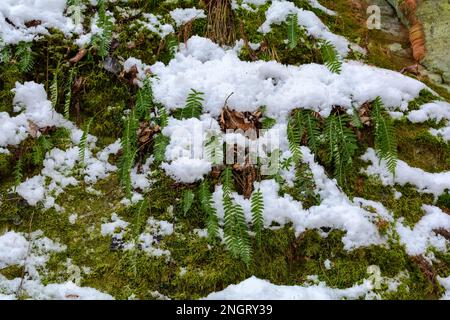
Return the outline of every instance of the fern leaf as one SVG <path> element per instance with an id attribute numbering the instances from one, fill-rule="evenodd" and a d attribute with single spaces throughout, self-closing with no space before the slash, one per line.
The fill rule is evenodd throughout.
<path id="1" fill-rule="evenodd" d="M 259 189 L 253 193 L 251 199 L 251 209 L 252 217 L 253 229 L 256 235 L 257 241 L 260 245 L 264 220 L 263 216 L 264 208 L 264 204 L 262 192 Z"/>
<path id="2" fill-rule="evenodd" d="M 67 119 L 69 119 L 70 115 L 70 110 L 72 95 L 72 89 L 73 81 L 75 77 L 76 72 L 75 69 L 71 69 L 70 74 L 69 72 L 69 77 L 68 81 L 67 86 L 64 105 L 64 117 Z"/>
<path id="3" fill-rule="evenodd" d="M 288 26 L 288 46 L 290 49 L 294 49 L 298 44 L 298 18 L 297 14 L 292 14 L 287 17 Z"/>
<path id="4" fill-rule="evenodd" d="M 162 106 L 161 106 L 157 108 L 158 114 L 158 123 L 161 128 L 163 128 L 167 126 L 169 121 L 168 118 L 168 114 L 166 109 Z"/>
<path id="5" fill-rule="evenodd" d="M 307 110 L 305 110 L 302 115 L 304 126 L 305 124 L 308 141 L 308 146 L 314 154 L 318 151 L 319 143 L 319 138 L 320 134 L 319 127 L 319 123 L 318 119 L 314 116 L 313 116 L 311 112 Z"/>
<path id="6" fill-rule="evenodd" d="M 289 146 L 292 156 L 292 161 L 297 164 L 301 159 L 302 156 L 301 153 L 300 145 L 303 134 L 303 128 L 302 124 L 298 120 L 297 113 L 290 118 L 287 127 L 287 135 Z"/>
<path id="7" fill-rule="evenodd" d="M 136 111 L 138 118 L 143 118 L 147 120 L 150 118 L 150 112 L 153 102 L 153 97 L 151 85 L 150 80 L 151 79 L 147 78 L 143 81 L 143 87 L 139 89 L 138 94 L 137 92 L 136 107 Z"/>
<path id="8" fill-rule="evenodd" d="M 203 105 L 202 107 L 203 100 L 203 96 L 204 94 L 193 89 L 191 89 L 191 91 L 187 97 L 185 106 L 182 110 L 182 118 L 186 119 L 196 117 L 194 118 L 199 118 L 202 113 Z"/>
<path id="9" fill-rule="evenodd" d="M 27 43 L 22 41 L 17 45 L 16 54 L 17 57 L 19 62 L 19 69 L 23 72 L 30 72 L 34 65 L 34 55 L 31 48 L 31 43 Z"/>
<path id="10" fill-rule="evenodd" d="M 87 123 L 83 132 L 82 136 L 80 140 L 79 147 L 79 158 L 81 163 L 84 163 L 85 159 L 85 154 L 87 146 L 87 140 L 90 129 L 92 122 L 93 118 L 90 118 Z"/>
<path id="11" fill-rule="evenodd" d="M 191 208 L 195 197 L 194 193 L 190 190 L 183 190 L 181 200 L 183 213 L 185 216 L 187 213 Z"/>
<path id="12" fill-rule="evenodd" d="M 326 41 L 321 45 L 321 51 L 324 62 L 324 63 L 331 72 L 335 73 L 340 74 L 342 69 L 342 62 L 340 58 L 339 54 L 335 48 L 330 42 Z"/>
<path id="13" fill-rule="evenodd" d="M 161 133 L 160 133 L 154 138 L 153 153 L 155 163 L 159 164 L 165 160 L 165 151 L 170 139 L 169 137 L 165 136 Z"/>
<path id="14" fill-rule="evenodd" d="M 50 100 L 52 104 L 52 106 L 55 110 L 57 104 L 58 98 L 58 69 L 57 69 L 54 75 L 52 82 L 50 86 Z"/>
<path id="15" fill-rule="evenodd" d="M 397 144 L 395 135 L 395 131 L 393 126 L 391 118 L 383 113 L 382 109 L 384 108 L 381 98 L 377 97 L 373 103 L 373 117 L 375 128 L 375 148 L 378 155 L 380 159 L 384 159 L 386 161 L 387 167 L 394 176 L 397 165 Z"/>
<path id="16" fill-rule="evenodd" d="M 208 183 L 205 179 L 199 186 L 199 197 L 201 205 L 203 212 L 207 215 L 207 219 L 206 226 L 207 224 L 208 237 L 211 242 L 213 242 L 218 238 L 219 234 L 219 226 L 216 208 L 214 206 L 213 198 L 211 193 L 209 189 L 210 188 Z"/>
<path id="17" fill-rule="evenodd" d="M 136 135 L 137 135 L 138 120 L 135 115 L 134 110 L 124 119 L 124 127 L 122 136 L 121 141 L 122 151 L 122 155 L 119 161 L 118 171 L 121 184 L 124 187 L 127 198 L 131 198 L 132 187 L 131 176 L 131 172 L 137 153 L 137 148 L 136 144 L 137 139 Z"/>

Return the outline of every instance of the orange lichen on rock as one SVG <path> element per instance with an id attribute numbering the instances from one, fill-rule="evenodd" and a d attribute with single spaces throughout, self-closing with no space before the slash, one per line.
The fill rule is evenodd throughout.
<path id="1" fill-rule="evenodd" d="M 404 0 L 401 5 L 401 9 L 407 18 L 409 22 L 410 26 L 409 31 L 409 36 L 412 47 L 414 59 L 419 62 L 425 57 L 426 51 L 426 45 L 425 34 L 423 28 L 423 26 L 416 16 L 416 12 L 418 3 L 418 0 Z"/>

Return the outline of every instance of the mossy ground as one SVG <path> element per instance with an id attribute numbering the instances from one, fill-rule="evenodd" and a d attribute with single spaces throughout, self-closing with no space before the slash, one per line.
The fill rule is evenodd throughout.
<path id="1" fill-rule="evenodd" d="M 140 299 L 154 299 L 153 290 L 176 299 L 201 297 L 254 275 L 277 284 L 295 285 L 304 283 L 309 275 L 316 275 L 330 287 L 347 288 L 367 278 L 367 266 L 378 265 L 384 277 L 393 277 L 406 270 L 409 276 L 395 293 L 383 293 L 383 297 L 394 299 L 436 299 L 443 293 L 433 289 L 433 285 L 398 244 L 390 242 L 389 247 L 374 246 L 350 251 L 344 250 L 342 242 L 343 231 L 331 231 L 325 239 L 316 231 L 310 230 L 297 237 L 289 224 L 277 230 L 264 230 L 264 245 L 254 245 L 253 261 L 249 266 L 232 258 L 221 244 L 209 245 L 207 239 L 195 235 L 194 229 L 205 228 L 205 218 L 196 199 L 187 216 L 182 215 L 179 201 L 183 188 L 156 170 L 154 187 L 145 195 L 149 206 L 138 220 L 134 209 L 119 203 L 124 196 L 115 174 L 93 186 L 102 193 L 98 195 L 87 192 L 84 184 L 66 189 L 57 201 L 66 211 L 59 212 L 29 206 L 11 191 L 14 183 L 11 173 L 20 153 L 24 158 L 24 179 L 40 172 L 41 165 L 33 163 L 29 152 L 37 142 L 29 138 L 17 148 L 11 148 L 11 155 L 0 154 L 0 231 L 13 230 L 27 233 L 31 230 L 43 230 L 45 236 L 67 246 L 66 251 L 52 255 L 47 267 L 48 271 L 43 283 L 60 282 L 68 279 L 66 262 L 69 257 L 74 265 L 90 268 L 90 272 L 83 275 L 81 285 L 93 287 L 123 300 L 133 296 Z M 123 111 L 133 106 L 136 89 L 115 75 L 105 70 L 95 50 L 90 50 L 87 56 L 77 64 L 77 75 L 85 79 L 84 84 L 74 95 L 70 118 L 81 126 L 87 118 L 94 117 L 93 134 L 99 137 L 99 147 L 105 146 L 121 135 Z M 77 48 L 60 34 L 55 33 L 33 44 L 33 51 L 39 61 L 31 73 L 22 73 L 14 63 L 0 65 L 0 111 L 12 111 L 12 89 L 16 81 L 32 80 L 49 86 L 58 65 L 63 84 L 70 67 L 66 61 L 77 52 Z M 288 50 L 284 40 L 286 36 L 286 25 L 274 26 L 273 31 L 264 36 L 256 31 L 265 19 L 263 5 L 256 14 L 241 10 L 235 13 L 236 30 L 250 42 L 267 43 L 267 48 L 254 53 L 258 59 L 274 59 L 287 64 L 321 62 L 321 57 L 312 38 L 302 34 L 302 44 L 296 50 Z M 404 195 L 396 201 L 392 188 L 382 186 L 380 182 L 359 173 L 364 164 L 356 160 L 354 171 L 345 189 L 349 195 L 379 201 L 393 212 L 395 218 L 403 217 L 411 227 L 423 216 L 421 204 L 434 202 L 433 196 L 419 193 L 410 186 L 394 187 Z M 448 171 L 450 167 L 450 147 L 427 132 L 430 124 L 416 125 L 402 120 L 396 122 L 396 134 L 399 144 L 399 158 L 411 165 L 432 172 Z M 111 246 L 111 236 L 101 236 L 101 224 L 109 221 L 113 212 L 130 223 L 126 237 L 142 231 L 148 217 L 166 220 L 175 224 L 175 233 L 162 239 L 161 247 L 171 252 L 171 259 L 152 257 L 139 250 L 114 250 Z M 371 47 L 366 62 L 396 70 L 400 67 L 385 49 L 386 42 L 382 34 L 368 32 L 361 24 L 361 13 L 349 8 L 347 0 L 327 1 L 322 3 L 340 13 L 338 18 L 329 17 L 318 10 L 313 9 L 335 32 L 347 36 L 351 41 L 363 45 L 369 35 Z M 133 56 L 150 64 L 159 60 L 167 62 L 170 53 L 158 37 L 146 31 L 138 31 L 125 20 L 118 20 L 115 26 L 119 44 L 113 54 L 118 60 Z M 436 272 L 443 277 L 450 274 L 450 254 L 435 253 L 440 262 L 436 266 Z M 167 17 L 168 12 L 181 4 L 162 3 L 154 8 L 155 12 Z M 23 268 L 11 267 L 0 271 L 8 278 L 22 277 Z M 54 146 L 65 148 L 64 134 L 52 133 L 48 136 Z M 193 34 L 204 35 L 207 28 L 205 20 L 199 20 L 193 24 Z M 147 12 L 152 1 L 136 1 L 129 5 Z M 425 93 L 410 105 L 411 109 L 434 98 Z M 450 209 L 450 201 L 445 194 L 436 204 L 445 210 Z M 249 60 L 253 57 L 245 48 L 240 57 Z M 331 260 L 334 266 L 328 270 L 323 266 L 326 259 Z M 68 216 L 75 213 L 78 218 L 74 224 L 70 224 Z M 180 1 L 182 6 L 191 6 L 194 1 Z M 60 101 L 55 110 L 62 112 L 64 102 Z M 186 274 L 180 275 L 181 268 L 186 268 Z M 168 209 L 172 204 L 174 209 L 172 214 Z M 201 1 L 196 7 L 205 8 Z M 366 145 L 361 144 L 360 155 Z M 308 198 L 311 206 L 315 199 Z"/>

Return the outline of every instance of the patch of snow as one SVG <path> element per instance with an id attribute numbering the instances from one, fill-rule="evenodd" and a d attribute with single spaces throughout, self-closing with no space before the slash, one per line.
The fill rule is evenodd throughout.
<path id="1" fill-rule="evenodd" d="M 194 8 L 187 8 L 185 9 L 181 8 L 177 8 L 171 11 L 170 15 L 175 22 L 177 27 L 179 27 L 193 20 L 202 18 L 206 18 L 206 16 L 204 12 L 204 10 L 193 7 Z"/>
<path id="2" fill-rule="evenodd" d="M 66 35 L 70 35 L 74 31 L 80 32 L 80 21 L 64 15 L 66 8 L 66 0 L 2 0 L 0 3 L 0 36 L 6 44 L 16 44 L 22 41 L 30 42 L 42 35 L 48 35 L 50 27 L 58 29 Z M 36 26 L 28 27 L 26 24 L 31 21 L 41 21 Z"/>
<path id="3" fill-rule="evenodd" d="M 101 227 L 101 232 L 102 236 L 113 235 L 120 238 L 123 234 L 129 223 L 123 220 L 115 213 L 113 213 L 111 217 L 111 222 L 102 224 Z"/>
<path id="4" fill-rule="evenodd" d="M 357 299 L 363 297 L 373 289 L 370 281 L 366 280 L 361 284 L 345 289 L 328 288 L 324 282 L 315 285 L 295 286 L 275 285 L 266 280 L 259 279 L 253 276 L 235 285 L 231 285 L 219 292 L 210 293 L 205 299 L 212 300 L 298 300 L 337 300 L 345 298 L 350 299 Z"/>
<path id="5" fill-rule="evenodd" d="M 306 10 L 296 7 L 293 2 L 285 1 L 272 1 L 272 4 L 266 12 L 266 21 L 262 24 L 258 30 L 264 34 L 270 33 L 272 24 L 276 24 L 278 25 L 286 21 L 287 17 L 292 14 L 296 14 L 298 19 L 298 26 L 305 28 L 309 35 L 315 38 L 329 41 L 337 50 L 342 56 L 346 56 L 349 51 L 349 47 L 350 43 L 343 37 L 332 33 L 324 23 L 318 18 L 316 14 L 311 11 Z"/>
<path id="6" fill-rule="evenodd" d="M 174 27 L 170 24 L 164 24 L 159 21 L 163 18 L 159 15 L 155 15 L 150 13 L 146 13 L 143 15 L 146 20 L 147 21 L 140 21 L 139 23 L 152 32 L 157 34 L 160 38 L 164 38 L 169 34 L 174 32 Z"/>
<path id="7" fill-rule="evenodd" d="M 450 300 L 450 276 L 446 278 L 443 278 L 439 276 L 437 276 L 437 280 L 439 281 L 440 285 L 444 287 L 446 290 L 446 291 L 442 297 L 439 299 L 444 300 Z"/>
<path id="8" fill-rule="evenodd" d="M 379 177 L 383 185 L 391 185 L 398 184 L 403 186 L 408 183 L 416 187 L 418 192 L 433 194 L 436 198 L 446 190 L 444 189 L 450 189 L 450 171 L 439 173 L 429 173 L 419 168 L 411 167 L 403 161 L 399 160 L 397 162 L 396 173 L 394 177 L 387 168 L 385 161 L 378 158 L 374 149 L 368 148 L 365 154 L 360 158 L 363 160 L 371 163 L 367 168 L 362 170 L 364 172 L 369 175 L 374 175 Z"/>
<path id="9" fill-rule="evenodd" d="M 167 65 L 158 62 L 150 67 L 156 77 L 151 81 L 155 100 L 169 109 L 182 108 L 191 89 L 204 92 L 203 109 L 214 117 L 219 116 L 226 98 L 232 93 L 227 102 L 230 108 L 239 111 L 253 111 L 262 106 L 267 106 L 267 116 L 279 119 L 285 118 L 291 110 L 298 108 L 311 109 L 326 117 L 330 114 L 333 105 L 339 105 L 346 109 L 352 109 L 352 104 L 361 105 L 380 96 L 386 108 L 407 110 L 409 101 L 413 100 L 425 86 L 423 83 L 393 71 L 369 66 L 355 61 L 343 62 L 341 75 L 332 73 L 324 65 L 308 64 L 300 66 L 288 66 L 272 61 L 257 61 L 251 62 L 241 61 L 233 49 L 223 49 L 208 39 L 192 36 Z"/>
<path id="10" fill-rule="evenodd" d="M 412 256 L 423 254 L 425 254 L 428 248 L 432 247 L 442 252 L 447 252 L 449 241 L 440 235 L 435 234 L 432 230 L 442 228 L 449 230 L 450 228 L 450 216 L 437 207 L 429 205 L 422 205 L 422 208 L 426 213 L 412 229 L 409 227 L 402 224 L 402 217 L 396 224 L 396 229 L 400 237 L 400 241 L 406 248 L 407 253 Z"/>

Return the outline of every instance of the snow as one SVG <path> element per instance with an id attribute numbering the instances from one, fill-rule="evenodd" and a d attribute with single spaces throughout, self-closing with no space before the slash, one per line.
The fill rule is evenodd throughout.
<path id="1" fill-rule="evenodd" d="M 308 1 L 314 9 L 315 8 L 316 8 L 322 11 L 323 11 L 329 15 L 335 16 L 336 14 L 336 12 L 327 8 L 320 4 L 318 0 L 308 0 Z"/>
<path id="2" fill-rule="evenodd" d="M 165 256 L 166 260 L 169 259 L 171 254 L 169 250 L 160 249 L 159 245 L 160 241 L 166 236 L 173 234 L 174 230 L 173 224 L 167 221 L 163 220 L 158 220 L 152 217 L 148 217 L 146 229 L 139 237 L 138 242 L 143 251 L 152 256 L 159 257 Z M 134 248 L 132 244 L 128 243 L 126 247 L 127 249 Z"/>
<path id="3" fill-rule="evenodd" d="M 333 105 L 338 105 L 351 110 L 352 104 L 361 105 L 380 96 L 388 110 L 398 108 L 406 110 L 409 102 L 414 99 L 425 86 L 423 83 L 395 72 L 366 65 L 353 61 L 343 63 L 341 75 L 332 73 L 323 65 L 309 64 L 299 66 L 288 66 L 272 61 L 261 61 L 249 62 L 241 61 L 232 49 L 223 49 L 208 39 L 192 36 L 185 45 L 181 45 L 180 51 L 168 65 L 158 62 L 150 68 L 157 77 L 151 81 L 155 99 L 169 109 L 182 108 L 191 89 L 204 92 L 204 111 L 218 117 L 227 97 L 233 92 L 227 103 L 230 107 L 239 111 L 253 111 L 262 106 L 266 106 L 268 116 L 279 119 L 283 118 L 294 108 L 311 109 L 326 117 L 331 111 Z"/>
<path id="4" fill-rule="evenodd" d="M 434 102 L 428 103 L 421 106 L 419 110 L 415 110 L 411 111 L 408 115 L 408 120 L 414 123 L 421 123 L 429 120 L 433 120 L 437 122 L 444 120 L 446 124 L 443 128 L 437 129 L 432 128 L 429 130 L 432 135 L 440 137 L 447 141 L 450 141 L 450 103 L 442 101 L 436 101 Z"/>
<path id="5" fill-rule="evenodd" d="M 328 259 L 327 258 L 324 262 L 324 265 L 325 269 L 330 270 L 332 266 L 332 262 Z"/>
<path id="6" fill-rule="evenodd" d="M 412 167 L 403 161 L 399 160 L 398 159 L 395 176 L 392 175 L 387 168 L 385 161 L 378 158 L 374 149 L 368 148 L 365 154 L 360 158 L 371 163 L 367 168 L 362 170 L 364 172 L 369 175 L 374 175 L 380 178 L 383 185 L 391 185 L 398 184 L 403 186 L 408 183 L 414 186 L 418 192 L 433 194 L 436 198 L 443 193 L 446 189 L 450 189 L 450 171 L 438 173 L 430 173 L 418 168 Z"/>
<path id="7" fill-rule="evenodd" d="M 26 256 L 28 251 L 28 242 L 21 234 L 11 231 L 0 236 L 0 269 L 4 268 L 8 266 L 22 263 Z"/>
<path id="8" fill-rule="evenodd" d="M 320 204 L 307 209 L 303 209 L 301 202 L 296 201 L 288 193 L 280 197 L 278 193 L 280 187 L 274 179 L 267 179 L 255 184 L 255 191 L 259 188 L 263 195 L 264 205 L 264 226 L 269 227 L 273 221 L 281 225 L 292 222 L 297 236 L 308 229 L 318 229 L 322 227 L 327 227 L 347 231 L 342 240 L 345 250 L 351 250 L 359 247 L 386 243 L 386 239 L 379 234 L 376 224 L 380 219 L 391 221 L 393 216 L 379 203 L 355 197 L 352 202 L 338 187 L 335 180 L 328 178 L 323 167 L 316 163 L 313 155 L 307 147 L 302 147 L 303 161 L 310 166 L 316 186 L 315 192 L 319 195 L 322 200 Z M 216 186 L 213 198 L 218 217 L 222 220 L 224 215 L 222 201 L 223 194 L 222 186 Z M 234 200 L 243 208 L 247 221 L 251 222 L 250 200 L 245 199 L 240 195 L 233 193 Z M 364 208 L 369 207 L 373 210 L 368 210 Z"/>
<path id="9" fill-rule="evenodd" d="M 179 27 L 193 20 L 202 18 L 206 18 L 206 16 L 203 10 L 194 8 L 185 8 L 187 9 L 177 8 L 175 9 L 170 12 L 170 15 L 175 22 L 177 27 Z"/>
<path id="10" fill-rule="evenodd" d="M 178 120 L 174 118 L 169 118 L 168 126 L 164 128 L 162 133 L 170 138 L 170 142 L 165 151 L 165 157 L 166 161 L 160 166 L 165 170 L 166 174 L 178 181 L 186 183 L 191 183 L 202 179 L 204 175 L 211 171 L 211 162 L 204 158 L 203 142 L 206 141 L 207 134 L 220 134 L 220 129 L 216 120 L 208 116 L 204 116 L 201 120 L 193 118 L 182 120 Z"/>
<path id="11" fill-rule="evenodd" d="M 0 112 L 0 122 L 2 125 L 0 128 L 0 147 L 5 147 L 9 145 L 16 146 L 24 140 L 30 135 L 39 135 L 34 128 L 36 126 L 39 128 L 50 126 L 62 127 L 73 131 L 74 133 L 78 131 L 75 126 L 61 115 L 54 111 L 45 91 L 43 84 L 38 84 L 33 81 L 22 84 L 17 81 L 14 91 L 15 95 L 13 101 L 15 112 L 22 111 L 17 116 L 11 117 L 7 112 Z"/>
<path id="12" fill-rule="evenodd" d="M 308 33 L 315 38 L 326 40 L 333 44 L 337 50 L 342 56 L 346 56 L 349 51 L 349 47 L 350 43 L 343 37 L 332 33 L 324 23 L 318 18 L 316 14 L 311 11 L 306 10 L 296 7 L 294 3 L 287 1 L 272 1 L 272 4 L 266 12 L 266 21 L 262 24 L 258 30 L 264 34 L 271 32 L 271 25 L 275 24 L 279 25 L 285 21 L 290 14 L 297 14 L 298 22 L 298 26 L 305 28 Z"/>
<path id="13" fill-rule="evenodd" d="M 441 298 L 441 300 L 450 300 L 450 276 L 445 278 L 443 278 L 439 276 L 437 276 L 437 279 L 441 286 L 442 286 L 447 290 Z"/>
<path id="14" fill-rule="evenodd" d="M 423 254 L 425 254 L 428 248 L 432 247 L 442 252 L 446 252 L 448 247 L 448 240 L 441 236 L 434 233 L 433 230 L 441 228 L 449 230 L 450 228 L 450 216 L 437 207 L 429 205 L 423 205 L 422 208 L 425 212 L 425 214 L 416 225 L 412 229 L 409 227 L 401 223 L 402 219 L 396 222 L 396 229 L 400 237 L 400 241 L 405 247 L 408 254 L 412 256 Z"/>
<path id="15" fill-rule="evenodd" d="M 60 29 L 65 35 L 69 35 L 75 31 L 80 31 L 80 21 L 75 21 L 71 18 L 63 15 L 66 8 L 66 0 L 2 0 L 0 3 L 0 36 L 6 44 L 16 44 L 21 41 L 30 42 L 37 38 L 41 35 L 45 35 L 49 34 L 48 29 L 53 28 Z M 27 27 L 26 23 L 35 20 L 42 21 L 39 25 L 32 27 Z"/>
<path id="16" fill-rule="evenodd" d="M 146 13 L 143 17 L 147 20 L 145 21 L 140 21 L 139 23 L 152 32 L 157 34 L 160 38 L 164 38 L 169 34 L 174 32 L 174 27 L 170 24 L 165 24 L 161 22 L 162 17 L 159 15 L 155 15 L 150 13 Z"/>
<path id="17" fill-rule="evenodd" d="M 408 120 L 414 123 L 420 123 L 424 122 L 428 120 L 433 120 L 439 122 L 442 120 L 450 120 L 450 103 L 445 102 L 441 101 L 437 101 L 428 103 L 421 106 L 419 110 L 414 110 L 408 113 Z"/>
<path id="18" fill-rule="evenodd" d="M 123 220 L 115 213 L 113 213 L 111 217 L 111 222 L 102 224 L 101 227 L 101 232 L 102 236 L 113 235 L 117 236 L 118 235 L 123 235 L 123 232 L 129 224 L 129 223 Z"/>
<path id="19" fill-rule="evenodd" d="M 235 285 L 231 285 L 219 292 L 215 292 L 208 295 L 205 299 L 212 300 L 326 300 L 353 299 L 363 298 L 366 294 L 370 292 L 372 288 L 370 281 L 366 280 L 361 284 L 345 289 L 328 288 L 324 282 L 315 285 L 295 286 L 275 285 L 266 280 L 262 280 L 253 276 Z"/>
<path id="20" fill-rule="evenodd" d="M 17 299 L 19 295 L 23 294 L 32 299 L 102 299 L 113 299 L 110 295 L 102 293 L 92 288 L 84 287 L 80 287 L 69 281 L 61 283 L 53 283 L 45 285 L 41 283 L 42 273 L 45 272 L 45 266 L 49 259 L 51 253 L 66 251 L 66 247 L 59 244 L 43 236 L 43 232 L 38 230 L 31 233 L 28 241 L 23 234 L 12 231 L 7 232 L 0 236 L 0 269 L 13 265 L 24 266 L 26 272 L 24 278 L 20 278 L 8 279 L 0 274 L 0 299 Z M 18 290 L 20 287 L 22 291 Z"/>

